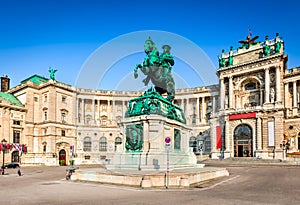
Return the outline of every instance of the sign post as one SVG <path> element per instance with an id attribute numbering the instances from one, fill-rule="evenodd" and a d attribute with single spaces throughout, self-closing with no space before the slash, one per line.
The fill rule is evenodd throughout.
<path id="1" fill-rule="evenodd" d="M 165 140 L 165 144 L 167 152 L 167 158 L 166 167 L 167 165 L 166 172 L 166 189 L 168 189 L 169 183 L 169 151 L 171 143 L 171 139 L 170 137 L 166 137 Z"/>

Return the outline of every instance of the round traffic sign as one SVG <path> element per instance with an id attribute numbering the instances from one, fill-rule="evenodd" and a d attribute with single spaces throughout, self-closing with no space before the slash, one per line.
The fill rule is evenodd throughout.
<path id="1" fill-rule="evenodd" d="M 165 139 L 165 143 L 167 143 L 167 144 L 171 142 L 171 138 L 170 137 L 166 137 Z"/>

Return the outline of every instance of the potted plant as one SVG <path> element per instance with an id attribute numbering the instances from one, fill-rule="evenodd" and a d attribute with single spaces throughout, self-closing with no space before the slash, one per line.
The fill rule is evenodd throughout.
<path id="1" fill-rule="evenodd" d="M 60 165 L 63 166 L 65 165 L 65 160 L 60 160 Z"/>
<path id="2" fill-rule="evenodd" d="M 73 166 L 74 165 L 74 161 L 76 160 L 71 159 L 70 161 L 69 159 L 70 166 Z"/>

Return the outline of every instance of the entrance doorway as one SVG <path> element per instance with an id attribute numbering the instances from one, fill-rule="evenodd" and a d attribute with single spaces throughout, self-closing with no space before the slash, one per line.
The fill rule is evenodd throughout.
<path id="1" fill-rule="evenodd" d="M 63 149 L 59 151 L 59 165 L 61 166 L 65 166 L 66 164 L 66 151 Z"/>
<path id="2" fill-rule="evenodd" d="M 17 162 L 19 163 L 20 162 L 19 151 L 13 151 L 11 155 L 12 157 L 12 163 Z"/>
<path id="3" fill-rule="evenodd" d="M 250 126 L 246 124 L 242 124 L 238 126 L 237 126 L 234 131 L 234 157 L 252 157 L 252 130 Z"/>

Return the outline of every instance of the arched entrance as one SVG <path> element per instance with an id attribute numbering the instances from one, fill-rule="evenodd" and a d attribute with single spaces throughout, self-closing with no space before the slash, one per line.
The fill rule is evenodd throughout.
<path id="1" fill-rule="evenodd" d="M 11 155 L 12 157 L 12 162 L 20 162 L 19 151 L 13 151 Z"/>
<path id="2" fill-rule="evenodd" d="M 59 151 L 59 165 L 64 166 L 66 165 L 66 151 L 63 149 Z"/>
<path id="3" fill-rule="evenodd" d="M 241 124 L 236 127 L 234 131 L 234 157 L 252 157 L 252 130 L 250 126 L 246 124 Z"/>

